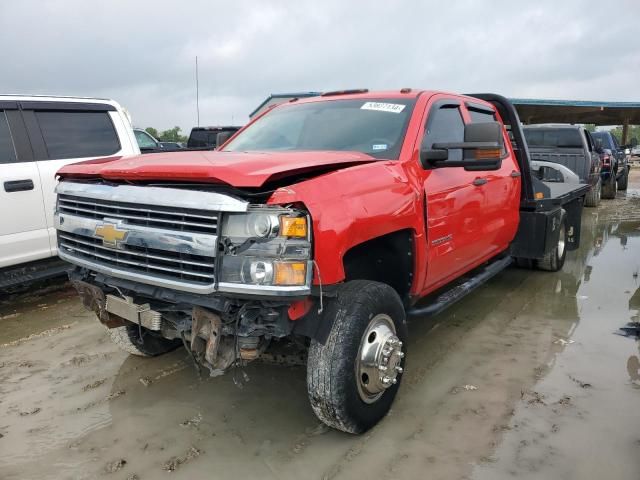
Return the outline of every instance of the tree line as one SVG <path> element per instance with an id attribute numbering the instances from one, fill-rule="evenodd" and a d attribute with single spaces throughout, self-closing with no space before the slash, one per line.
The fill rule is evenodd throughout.
<path id="1" fill-rule="evenodd" d="M 160 132 L 156 129 L 152 127 L 145 128 L 145 131 L 161 142 L 181 142 L 183 143 L 187 141 L 187 136 L 181 135 L 181 128 L 177 126 L 173 128 Z"/>

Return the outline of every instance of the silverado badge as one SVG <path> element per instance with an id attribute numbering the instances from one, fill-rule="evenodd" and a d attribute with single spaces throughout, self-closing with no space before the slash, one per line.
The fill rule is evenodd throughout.
<path id="1" fill-rule="evenodd" d="M 96 227 L 95 232 L 95 236 L 102 238 L 104 246 L 114 248 L 118 248 L 118 243 L 124 240 L 128 234 L 128 230 L 120 230 L 117 225 L 110 223 L 105 223 Z"/>

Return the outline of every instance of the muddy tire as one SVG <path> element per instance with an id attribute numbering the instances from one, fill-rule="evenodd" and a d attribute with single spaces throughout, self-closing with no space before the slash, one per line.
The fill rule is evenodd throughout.
<path id="1" fill-rule="evenodd" d="M 345 283 L 337 292 L 337 296 L 325 305 L 324 315 L 335 319 L 325 345 L 313 340 L 309 350 L 307 365 L 307 384 L 311 407 L 318 418 L 329 426 L 348 433 L 358 434 L 366 431 L 379 422 L 388 412 L 399 388 L 404 364 L 404 355 L 407 333 L 405 311 L 400 297 L 390 286 L 377 282 L 358 280 Z"/>
<path id="2" fill-rule="evenodd" d="M 601 199 L 602 189 L 601 179 L 598 179 L 597 183 L 594 187 L 590 189 L 585 198 L 584 206 L 588 207 L 597 207 L 599 204 Z"/>
<path id="3" fill-rule="evenodd" d="M 564 264 L 566 256 L 568 240 L 568 235 L 566 223 L 566 212 L 563 210 L 561 215 L 559 236 L 558 237 L 558 241 L 554 248 L 543 257 L 544 258 L 536 260 L 536 267 L 540 270 L 555 272 L 561 270 Z"/>
<path id="4" fill-rule="evenodd" d="M 628 182 L 629 170 L 627 167 L 624 167 L 624 171 L 620 178 L 617 181 L 617 189 L 620 191 L 626 191 L 628 186 Z"/>
<path id="5" fill-rule="evenodd" d="M 617 182 L 615 178 L 615 174 L 611 174 L 609 180 L 602 187 L 602 198 L 607 199 L 613 199 L 616 197 L 617 189 Z"/>
<path id="6" fill-rule="evenodd" d="M 169 340 L 152 333 L 143 327 L 143 342 L 140 343 L 138 326 L 133 324 L 129 324 L 121 327 L 106 329 L 112 340 L 118 347 L 124 351 L 137 356 L 150 357 L 166 353 L 176 348 L 182 344 L 179 340 Z"/>

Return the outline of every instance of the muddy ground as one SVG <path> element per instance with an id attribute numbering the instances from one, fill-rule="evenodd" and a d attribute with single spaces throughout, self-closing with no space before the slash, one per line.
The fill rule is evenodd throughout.
<path id="1" fill-rule="evenodd" d="M 317 421 L 307 403 L 304 368 L 254 364 L 244 369 L 249 381 L 239 388 L 231 375 L 200 380 L 183 349 L 159 358 L 141 359 L 119 352 L 107 337 L 104 330 L 63 282 L 49 283 L 46 287 L 0 299 L 0 479 L 87 478 L 126 479 L 186 478 L 337 479 L 343 478 L 518 479 L 640 479 L 640 354 L 638 341 L 614 333 L 638 315 L 640 300 L 640 173 L 634 172 L 629 191 L 584 212 L 581 250 L 570 253 L 563 271 L 556 274 L 509 269 L 434 320 L 412 322 L 406 375 L 391 414 L 368 434 L 357 437 L 329 430 Z"/>

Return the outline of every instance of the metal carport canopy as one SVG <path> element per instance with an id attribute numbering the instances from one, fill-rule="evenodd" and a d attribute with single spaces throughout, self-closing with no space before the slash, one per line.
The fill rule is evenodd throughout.
<path id="1" fill-rule="evenodd" d="M 640 125 L 640 102 L 585 101 L 581 100 L 537 99 L 509 98 L 515 106 L 522 122 L 527 124 L 540 123 L 576 123 L 602 125 L 623 125 L 623 137 L 627 135 L 628 125 Z M 296 97 L 300 98 L 320 95 L 320 92 L 301 92 L 298 93 L 272 94 L 250 114 L 252 118 L 263 111 L 271 105 L 284 102 Z M 622 143 L 626 143 L 625 137 Z"/>
<path id="2" fill-rule="evenodd" d="M 602 125 L 623 125 L 621 144 L 626 144 L 628 140 L 628 125 L 640 124 L 640 103 L 636 102 L 586 101 L 572 100 L 528 99 L 511 98 L 510 100 L 516 108 L 522 122 L 527 124 L 544 123 L 576 123 Z"/>
<path id="3" fill-rule="evenodd" d="M 528 124 L 533 123 L 577 123 L 601 125 L 609 125 L 640 124 L 640 102 L 581 101 L 577 100 L 524 99 L 518 98 L 509 98 L 515 106 L 519 114 L 521 121 Z"/>

